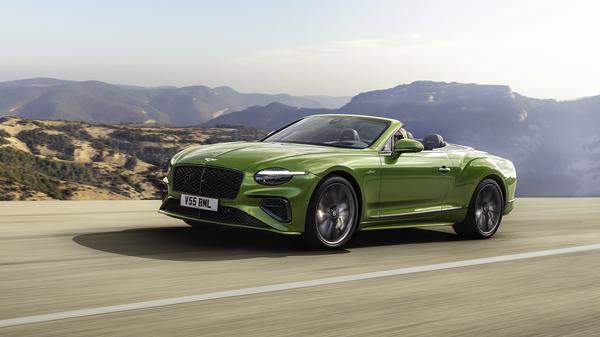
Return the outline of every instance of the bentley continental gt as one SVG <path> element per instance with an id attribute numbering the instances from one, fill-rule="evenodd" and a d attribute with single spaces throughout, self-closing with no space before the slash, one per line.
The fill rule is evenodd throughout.
<path id="1" fill-rule="evenodd" d="M 338 249 L 344 246 L 356 231 L 406 227 L 451 225 L 458 235 L 468 238 L 486 239 L 492 237 L 499 228 L 503 216 L 511 212 L 515 201 L 516 173 L 511 161 L 465 146 L 447 143 L 437 133 L 416 140 L 399 120 L 353 115 L 316 115 L 301 119 L 269 134 L 265 139 L 253 142 L 235 142 L 194 146 L 177 153 L 170 162 L 167 175 L 163 180 L 163 194 L 160 213 L 183 220 L 191 226 L 205 226 L 211 224 L 259 229 L 285 234 L 300 235 L 315 248 Z"/>

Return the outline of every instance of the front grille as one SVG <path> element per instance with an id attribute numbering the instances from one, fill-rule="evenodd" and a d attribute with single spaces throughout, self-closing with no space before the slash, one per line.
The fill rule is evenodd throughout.
<path id="1" fill-rule="evenodd" d="M 204 220 L 232 224 L 251 226 L 256 227 L 269 228 L 268 225 L 256 218 L 243 211 L 233 207 L 223 206 L 219 206 L 217 212 L 195 209 L 181 206 L 179 200 L 175 199 L 169 199 L 163 207 L 163 210 L 179 214 L 191 216 Z"/>
<path id="2" fill-rule="evenodd" d="M 175 191 L 208 197 L 234 199 L 238 193 L 244 176 L 242 172 L 226 169 L 197 165 L 199 166 L 176 166 L 174 169 L 173 181 Z"/>

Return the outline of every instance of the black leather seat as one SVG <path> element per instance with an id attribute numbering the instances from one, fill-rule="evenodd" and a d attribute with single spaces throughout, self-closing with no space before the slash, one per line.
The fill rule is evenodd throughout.
<path id="1" fill-rule="evenodd" d="M 424 150 L 432 150 L 438 148 L 440 148 L 446 146 L 446 144 L 442 136 L 438 134 L 431 134 L 427 136 L 426 136 L 422 141 L 424 148 Z"/>
<path id="2" fill-rule="evenodd" d="M 358 132 L 354 129 L 343 129 L 339 137 L 339 141 L 360 141 L 360 137 Z"/>

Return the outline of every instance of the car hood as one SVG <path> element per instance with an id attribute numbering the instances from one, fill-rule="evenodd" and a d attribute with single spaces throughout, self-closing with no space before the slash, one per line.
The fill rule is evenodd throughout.
<path id="1" fill-rule="evenodd" d="M 254 168 L 277 167 L 277 163 L 289 158 L 296 157 L 304 157 L 314 155 L 321 155 L 334 153 L 340 148 L 333 148 L 321 146 L 286 143 L 266 142 L 235 142 L 210 145 L 197 146 L 183 151 L 176 155 L 175 160 L 176 164 L 206 164 L 231 168 L 242 170 L 250 168 Z"/>

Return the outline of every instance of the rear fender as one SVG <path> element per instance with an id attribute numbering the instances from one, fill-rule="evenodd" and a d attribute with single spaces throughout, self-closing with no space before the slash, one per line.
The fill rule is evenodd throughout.
<path id="1" fill-rule="evenodd" d="M 453 188 L 448 197 L 448 203 L 454 204 L 462 207 L 467 210 L 472 197 L 479 183 L 486 178 L 492 178 L 498 182 L 503 191 L 505 204 L 514 200 L 516 187 L 516 174 L 513 163 L 508 160 L 493 156 L 472 159 L 468 162 L 456 178 Z"/>

